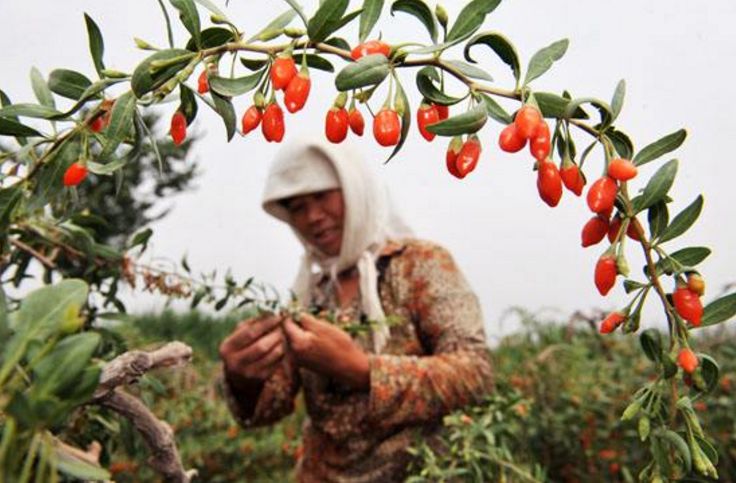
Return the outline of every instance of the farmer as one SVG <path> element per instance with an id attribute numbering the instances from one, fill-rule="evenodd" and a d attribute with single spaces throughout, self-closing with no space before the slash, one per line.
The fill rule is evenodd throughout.
<path id="1" fill-rule="evenodd" d="M 262 205 L 265 211 L 289 225 L 305 249 L 294 288 L 301 311 L 265 315 L 243 322 L 219 346 L 225 373 L 225 392 L 231 410 L 243 428 L 272 424 L 293 411 L 296 393 L 302 388 L 308 416 L 303 427 L 303 456 L 297 461 L 296 474 L 299 482 L 388 482 L 404 480 L 411 455 L 404 450 L 420 437 L 431 442 L 441 428 L 442 416 L 457 408 L 480 401 L 492 390 L 491 371 L 479 303 L 448 251 L 433 243 L 414 239 L 402 221 L 392 211 L 384 189 L 373 179 L 361 156 L 345 146 L 314 142 L 297 142 L 280 150 L 268 176 Z"/>

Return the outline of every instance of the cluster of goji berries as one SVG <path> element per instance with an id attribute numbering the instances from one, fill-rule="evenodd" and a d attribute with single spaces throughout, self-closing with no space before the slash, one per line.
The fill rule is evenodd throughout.
<path id="1" fill-rule="evenodd" d="M 87 125 L 90 131 L 94 133 L 99 133 L 106 129 L 110 122 L 112 108 L 114 104 L 114 100 L 110 99 L 105 99 L 100 103 L 98 112 L 91 119 L 87 121 Z M 76 186 L 86 179 L 88 173 L 88 169 L 84 160 L 80 160 L 72 163 L 65 171 L 62 179 L 63 185 L 67 187 Z"/>

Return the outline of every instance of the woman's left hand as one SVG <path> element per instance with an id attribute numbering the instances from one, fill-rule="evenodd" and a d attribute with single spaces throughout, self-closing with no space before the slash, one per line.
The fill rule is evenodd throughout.
<path id="1" fill-rule="evenodd" d="M 368 390 L 370 384 L 368 356 L 363 350 L 346 332 L 331 324 L 305 313 L 301 313 L 299 319 L 301 326 L 297 325 L 291 318 L 287 318 L 284 323 L 284 328 L 291 351 L 297 364 L 311 370 L 333 378 L 356 389 Z"/>

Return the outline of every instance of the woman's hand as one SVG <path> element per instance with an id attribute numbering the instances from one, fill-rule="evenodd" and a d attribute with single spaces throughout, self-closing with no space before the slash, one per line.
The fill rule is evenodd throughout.
<path id="1" fill-rule="evenodd" d="M 301 313 L 299 317 L 301 327 L 294 322 L 291 318 L 287 318 L 284 323 L 284 329 L 290 349 L 297 364 L 311 370 L 333 378 L 356 389 L 368 390 L 370 383 L 368 356 L 358 344 L 354 342 L 346 332 L 335 326 L 305 313 Z"/>
<path id="2" fill-rule="evenodd" d="M 277 315 L 270 314 L 241 322 L 238 326 L 221 344 L 219 349 L 220 355 L 224 363 L 226 373 L 231 380 L 250 381 L 259 382 L 269 378 L 277 368 L 285 354 L 284 345 L 285 340 L 282 329 L 280 327 L 283 317 Z"/>

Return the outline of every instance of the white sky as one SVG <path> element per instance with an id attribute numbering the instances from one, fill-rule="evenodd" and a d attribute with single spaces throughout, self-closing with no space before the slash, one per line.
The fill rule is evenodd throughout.
<path id="1" fill-rule="evenodd" d="M 689 140 L 675 154 L 681 161 L 670 210 L 672 217 L 703 192 L 706 206 L 694 229 L 667 245 L 669 252 L 688 245 L 709 245 L 714 253 L 700 266 L 710 289 L 705 301 L 716 295 L 722 285 L 736 280 L 734 215 L 736 167 L 733 153 L 736 119 L 726 84 L 736 73 L 736 3 L 729 0 L 695 2 L 682 0 L 556 1 L 504 1 L 487 19 L 483 29 L 501 31 L 517 45 L 524 68 L 534 51 L 565 36 L 571 40 L 567 55 L 531 87 L 545 91 L 570 90 L 575 96 L 594 96 L 609 101 L 618 79 L 627 79 L 627 98 L 618 126 L 630 134 L 637 149 L 683 126 L 689 130 Z M 619 285 L 607 298 L 600 297 L 592 282 L 593 266 L 606 246 L 580 248 L 580 228 L 591 217 L 584 200 L 566 191 L 558 208 L 549 209 L 538 197 L 528 151 L 511 156 L 500 152 L 495 141 L 502 126 L 490 120 L 480 134 L 485 148 L 477 170 L 460 182 L 444 170 L 445 139 L 425 143 L 414 127 L 402 152 L 387 166 L 381 164 L 391 150 L 378 146 L 369 134 L 357 141 L 393 193 L 394 199 L 418 235 L 449 247 L 481 299 L 491 341 L 516 327 L 512 320 L 501 325 L 502 312 L 513 305 L 535 310 L 555 307 L 563 318 L 577 309 L 614 308 L 628 300 Z M 286 290 L 296 271 L 300 247 L 287 227 L 268 218 L 260 209 L 259 201 L 268 165 L 279 145 L 265 143 L 257 132 L 226 144 L 222 122 L 203 105 L 194 129 L 207 134 L 193 149 L 202 170 L 195 192 L 175 198 L 173 212 L 156 227 L 149 254 L 178 261 L 185 252 L 194 270 L 231 269 L 239 281 L 252 276 Z M 157 2 L 134 0 L 125 2 L 25 0 L 21 2 L 0 0 L 0 45 L 4 45 L 0 85 L 16 102 L 35 102 L 27 75 L 33 65 L 46 75 L 59 66 L 93 75 L 82 12 L 88 12 L 102 29 L 106 45 L 105 61 L 109 67 L 130 71 L 147 54 L 134 48 L 133 36 L 164 47 L 166 34 Z M 301 131 L 321 134 L 325 114 L 336 94 L 331 75 L 312 71 L 313 90 L 305 110 L 286 118 L 287 137 Z M 285 2 L 233 0 L 225 11 L 247 34 L 254 33 L 287 7 Z M 400 13 L 390 18 L 387 1 L 382 22 L 378 26 L 387 41 L 429 40 L 418 20 Z M 509 70 L 484 47 L 475 47 L 474 57 L 493 74 L 497 86 L 510 87 L 512 80 Z M 128 298 L 134 312 L 160 307 L 160 300 L 136 293 Z M 632 189 L 637 190 L 667 157 L 643 167 Z M 412 74 L 403 76 L 414 110 L 419 100 Z M 588 162 L 588 178 L 596 178 L 603 158 L 599 151 Z M 642 260 L 634 246 L 629 246 L 631 273 L 639 275 Z M 662 323 L 654 298 L 649 298 L 648 323 Z M 444 3 L 453 20 L 464 2 L 449 1 Z M 234 101 L 239 115 L 251 103 L 249 94 Z M 357 39 L 357 28 L 340 32 L 353 44 Z M 186 37 L 176 21 L 176 41 L 181 45 Z M 317 1 L 305 2 L 307 12 L 313 12 Z"/>

